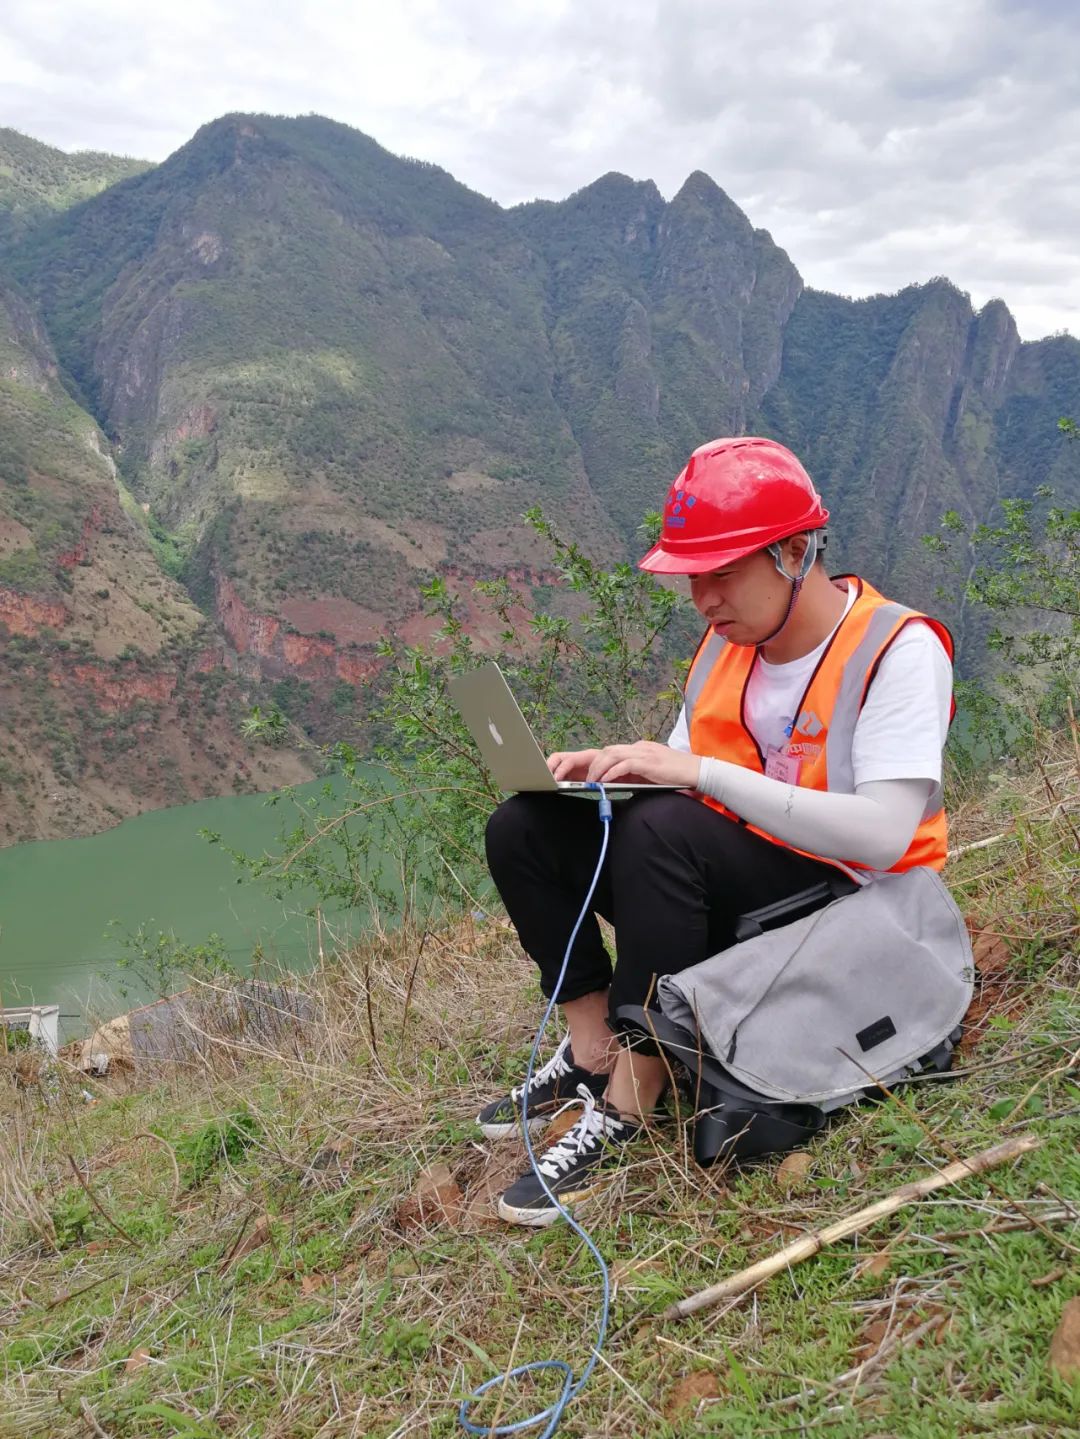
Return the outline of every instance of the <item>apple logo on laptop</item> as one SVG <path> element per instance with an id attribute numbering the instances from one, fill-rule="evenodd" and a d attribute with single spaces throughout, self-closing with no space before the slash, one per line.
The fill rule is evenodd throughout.
<path id="1" fill-rule="evenodd" d="M 489 717 L 488 724 L 488 728 L 496 744 L 502 746 L 504 741 L 492 718 Z"/>

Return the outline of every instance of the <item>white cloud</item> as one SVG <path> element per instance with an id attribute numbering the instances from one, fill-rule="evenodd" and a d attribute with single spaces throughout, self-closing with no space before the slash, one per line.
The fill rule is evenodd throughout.
<path id="1" fill-rule="evenodd" d="M 323 113 L 357 126 L 393 150 L 432 160 L 501 203 L 565 196 L 611 168 L 654 180 L 670 195 L 692 169 L 704 169 L 787 250 L 809 284 L 862 295 L 946 273 L 979 303 L 999 294 L 1015 313 L 1025 339 L 1066 327 L 1080 335 L 1080 197 L 1080 6 L 1059 0 L 772 0 L 756 5 L 719 0 L 505 0 L 497 7 L 488 0 L 328 0 L 304 7 L 275 0 L 163 0 L 154 8 L 136 0 L 7 0 L 0 26 L 1 121 L 63 148 L 97 148 L 161 159 L 206 121 L 231 110 Z"/>

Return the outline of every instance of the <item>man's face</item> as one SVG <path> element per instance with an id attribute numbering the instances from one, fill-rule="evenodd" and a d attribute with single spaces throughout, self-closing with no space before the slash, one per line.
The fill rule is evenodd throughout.
<path id="1" fill-rule="evenodd" d="M 715 571 L 689 577 L 692 602 L 716 633 L 735 645 L 751 646 L 761 642 L 775 631 L 783 620 L 791 595 L 791 584 L 778 573 L 772 555 L 762 550 Z M 784 543 L 784 556 L 788 569 L 793 568 Z"/>

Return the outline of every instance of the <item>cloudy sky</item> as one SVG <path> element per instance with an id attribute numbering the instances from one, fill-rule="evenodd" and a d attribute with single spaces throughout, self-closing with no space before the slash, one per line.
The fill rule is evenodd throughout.
<path id="1" fill-rule="evenodd" d="M 810 285 L 863 296 L 945 273 L 980 303 L 1001 295 L 1028 340 L 1065 328 L 1080 336 L 1080 0 L 618 0 L 288 0 L 4 0 L 0 12 L 0 121 L 64 149 L 96 148 L 161 160 L 206 121 L 229 111 L 318 112 L 355 125 L 394 151 L 438 162 L 466 183 L 504 203 L 565 196 L 610 169 L 654 180 L 669 197 L 692 169 L 704 169 L 788 252 Z"/>

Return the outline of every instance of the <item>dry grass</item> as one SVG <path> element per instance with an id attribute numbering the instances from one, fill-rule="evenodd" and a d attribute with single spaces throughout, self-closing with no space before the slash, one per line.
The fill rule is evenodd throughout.
<path id="1" fill-rule="evenodd" d="M 275 1037 L 208 1020 L 184 1061 L 100 1083 L 64 1070 L 30 1088 L 0 1092 L 0 1434 L 57 1436 L 258 1435 L 267 1439 L 454 1434 L 456 1400 L 509 1362 L 562 1356 L 580 1371 L 595 1330 L 599 1289 L 591 1259 L 571 1231 L 509 1232 L 493 1218 L 491 1197 L 521 1167 L 522 1147 L 481 1144 L 470 1123 L 479 1103 L 520 1075 L 540 1006 L 532 969 L 504 925 L 466 921 L 451 931 L 382 933 L 301 982 L 314 1008 Z M 697 1170 L 677 1125 L 661 1126 L 623 1168 L 608 1199 L 582 1214 L 612 1267 L 614 1328 L 603 1362 L 559 1431 L 569 1436 L 807 1433 L 936 1436 L 1065 1432 L 1078 1392 L 1046 1369 L 1046 1345 L 1064 1299 L 1078 1292 L 1080 1090 L 1070 1066 L 1080 1045 L 1074 819 L 1077 772 L 1057 756 L 1025 784 L 1012 779 L 958 808 L 957 845 L 1010 829 L 1009 838 L 959 857 L 948 875 L 965 909 L 979 919 L 988 1003 L 960 1081 L 913 1086 L 903 1103 L 854 1110 L 813 1145 L 810 1172 L 787 1191 L 771 1162 L 727 1172 Z M 1031 1127 L 1045 1146 L 1013 1168 L 949 1191 L 776 1279 L 757 1293 L 681 1325 L 647 1323 L 662 1307 L 947 1160 Z M 507 1391 L 503 1423 L 541 1406 L 546 1398 Z"/>

